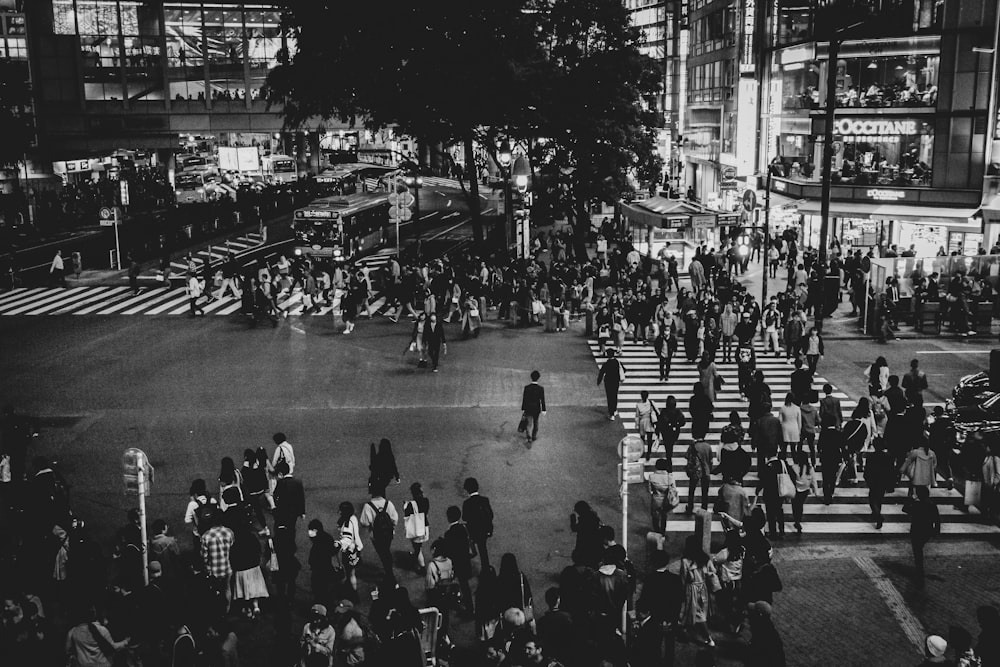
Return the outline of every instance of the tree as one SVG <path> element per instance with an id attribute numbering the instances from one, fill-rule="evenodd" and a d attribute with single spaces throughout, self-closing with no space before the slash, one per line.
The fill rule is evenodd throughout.
<path id="1" fill-rule="evenodd" d="M 525 66 L 539 51 L 530 15 L 521 11 L 527 3 L 523 0 L 500 2 L 446 0 L 390 6 L 382 13 L 363 3 L 319 2 L 315 0 L 283 0 L 286 27 L 296 44 L 296 52 L 272 72 L 268 80 L 268 101 L 281 104 L 287 125 L 300 126 L 313 117 L 336 118 L 374 128 L 392 126 L 427 143 L 465 144 L 468 152 L 474 140 L 482 140 L 504 127 L 518 125 L 528 84 Z M 470 198 L 475 238 L 481 240 L 477 193 Z M 467 167 L 474 165 L 471 154 L 466 154 Z"/>
<path id="2" fill-rule="evenodd" d="M 662 71 L 638 51 L 640 32 L 629 26 L 628 14 L 620 0 L 445 0 L 396 7 L 380 14 L 364 4 L 311 0 L 282 0 L 287 28 L 296 45 L 296 52 L 272 72 L 268 80 L 268 101 L 281 104 L 287 125 L 297 127 L 314 118 L 336 117 L 376 128 L 392 126 L 425 142 L 464 143 L 473 187 L 470 198 L 475 239 L 481 240 L 472 146 L 475 141 L 496 158 L 496 146 L 502 138 L 526 144 L 536 166 L 545 163 L 579 232 L 581 246 L 589 229 L 588 203 L 595 199 L 615 201 L 630 189 L 626 176 L 658 172 L 650 129 L 654 115 L 642 109 L 642 98 L 658 92 Z"/>
<path id="3" fill-rule="evenodd" d="M 0 169 L 16 169 L 31 146 L 34 133 L 30 114 L 32 103 L 26 63 L 3 58 L 0 61 L 0 135 L 4 138 L 0 145 Z"/>

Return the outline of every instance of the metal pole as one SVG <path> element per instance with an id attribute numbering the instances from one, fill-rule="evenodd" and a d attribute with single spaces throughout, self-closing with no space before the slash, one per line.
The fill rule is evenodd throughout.
<path id="1" fill-rule="evenodd" d="M 826 96 L 826 114 L 824 122 L 824 145 L 821 193 L 821 223 L 817 272 L 820 282 L 820 302 L 815 311 L 815 327 L 818 333 L 823 333 L 823 312 L 825 308 L 825 282 L 829 225 L 833 156 L 834 116 L 836 105 L 836 85 L 837 63 L 841 37 L 835 33 L 831 38 L 828 51 L 828 62 Z"/>
<path id="2" fill-rule="evenodd" d="M 418 240 L 420 239 L 420 230 L 419 219 L 420 215 L 419 198 L 419 194 L 421 187 L 419 176 L 414 179 L 414 208 L 413 223 L 415 231 L 415 235 Z"/>
<path id="3" fill-rule="evenodd" d="M 396 237 L 396 254 L 399 258 L 400 248 L 400 217 L 401 213 L 400 200 L 397 194 L 396 213 L 395 223 Z"/>
<path id="4" fill-rule="evenodd" d="M 114 209 L 114 228 L 116 248 L 116 256 L 114 270 L 121 270 L 122 264 L 120 254 L 120 243 L 118 226 L 119 224 L 119 213 L 117 209 Z"/>
<path id="5" fill-rule="evenodd" d="M 621 446 L 621 461 L 620 468 L 621 472 L 620 483 L 620 492 L 622 500 L 622 525 L 621 542 L 627 554 L 628 550 L 628 502 L 629 498 L 628 471 L 628 446 L 623 441 L 623 446 Z M 627 639 L 628 635 L 627 616 L 627 603 L 622 607 L 621 618 L 621 626 L 623 637 Z"/>
<path id="6" fill-rule="evenodd" d="M 148 551 L 147 547 L 148 541 L 147 535 L 146 520 L 145 495 L 146 489 L 145 460 L 144 456 L 139 456 L 137 475 L 138 487 L 138 507 L 140 522 L 141 547 L 142 561 L 142 572 L 144 584 L 148 584 Z"/>
<path id="7" fill-rule="evenodd" d="M 766 306 L 767 300 L 769 272 L 769 262 L 768 255 L 770 248 L 770 230 L 769 225 L 772 177 L 772 166 L 769 162 L 767 169 L 765 196 L 764 219 L 764 241 L 761 258 L 763 269 L 761 301 L 760 306 L 762 310 Z"/>
<path id="8" fill-rule="evenodd" d="M 506 232 L 507 252 L 510 252 L 512 234 L 516 240 L 516 233 L 513 229 L 512 194 L 511 189 L 511 172 L 509 166 L 505 171 L 504 187 L 505 207 L 505 226 Z"/>

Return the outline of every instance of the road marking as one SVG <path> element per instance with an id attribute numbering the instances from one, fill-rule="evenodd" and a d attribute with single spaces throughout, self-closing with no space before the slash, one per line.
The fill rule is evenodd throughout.
<path id="1" fill-rule="evenodd" d="M 960 354 L 964 355 L 969 354 L 989 354 L 992 350 L 939 350 L 935 351 L 930 350 L 926 351 L 917 351 L 916 354 Z"/>
<path id="2" fill-rule="evenodd" d="M 904 599 L 898 590 L 869 556 L 856 556 L 852 559 L 864 573 L 869 577 L 905 634 L 914 645 L 921 656 L 924 652 L 925 630 L 919 621 L 909 609 Z"/>

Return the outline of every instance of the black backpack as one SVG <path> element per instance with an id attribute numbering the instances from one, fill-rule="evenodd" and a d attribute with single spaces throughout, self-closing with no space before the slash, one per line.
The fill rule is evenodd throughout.
<path id="1" fill-rule="evenodd" d="M 391 518 L 387 513 L 387 509 L 389 501 L 386 499 L 382 508 L 378 508 L 371 502 L 367 503 L 375 510 L 375 516 L 372 522 L 372 529 L 374 541 L 379 544 L 387 544 L 391 543 L 394 533 L 394 524 Z"/>

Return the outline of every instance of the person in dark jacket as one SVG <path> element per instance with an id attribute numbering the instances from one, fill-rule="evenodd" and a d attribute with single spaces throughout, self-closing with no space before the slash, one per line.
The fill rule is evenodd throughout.
<path id="1" fill-rule="evenodd" d="M 537 438 L 540 415 L 545 414 L 546 408 L 544 388 L 538 382 L 540 378 L 540 372 L 535 370 L 530 374 L 531 383 L 525 386 L 522 393 L 522 413 L 528 419 L 526 437 L 529 442 L 533 441 Z"/>
<path id="2" fill-rule="evenodd" d="M 917 576 L 921 578 L 924 576 L 924 561 L 923 550 L 927 542 L 933 537 L 940 534 L 941 526 L 939 512 L 936 505 L 930 499 L 929 487 L 924 486 L 916 486 L 916 499 L 904 507 L 904 511 L 910 516 L 911 526 L 910 535 Z"/>
<path id="3" fill-rule="evenodd" d="M 322 522 L 316 518 L 309 522 L 307 529 L 311 544 L 309 556 L 309 562 L 311 573 L 311 585 L 313 601 L 328 606 L 333 602 L 332 596 L 334 587 L 336 583 L 338 570 L 335 566 L 336 561 L 339 557 L 340 546 L 329 533 L 325 531 Z"/>
<path id="4" fill-rule="evenodd" d="M 275 506 L 273 512 L 276 525 L 280 524 L 286 526 L 291 532 L 294 540 L 297 519 L 305 516 L 305 504 L 304 489 L 301 481 L 293 478 L 286 461 L 279 461 L 274 470 L 278 478 L 273 495 Z"/>
<path id="5" fill-rule="evenodd" d="M 656 427 L 661 439 L 661 443 L 664 448 L 664 457 L 668 464 L 668 471 L 672 469 L 673 447 L 676 443 L 687 420 L 681 410 L 677 408 L 676 396 L 669 395 L 666 400 L 666 405 L 659 415 Z M 652 452 L 647 451 L 647 461 Z"/>
<path id="6" fill-rule="evenodd" d="M 438 372 L 439 357 L 442 352 L 447 353 L 447 347 L 445 338 L 443 325 L 439 320 L 436 313 L 431 313 L 428 318 L 423 331 L 423 341 L 427 349 L 427 353 L 432 363 L 432 372 Z"/>
<path id="7" fill-rule="evenodd" d="M 780 495 L 779 482 L 779 475 L 784 472 L 788 472 L 794 483 L 794 472 L 783 460 L 779 459 L 777 449 L 772 449 L 768 454 L 768 459 L 760 472 L 758 484 L 758 495 L 763 496 L 768 523 L 769 539 L 783 539 L 785 532 L 783 506 L 785 498 Z"/>
<path id="8" fill-rule="evenodd" d="M 586 501 L 578 501 L 574 506 L 574 510 L 570 517 L 570 531 L 576 533 L 576 544 L 573 553 L 578 556 L 583 564 L 595 569 L 600 565 L 600 559 L 603 552 L 603 547 L 599 530 L 602 523 L 599 517 Z M 567 590 L 563 587 L 564 596 L 568 595 Z"/>
<path id="9" fill-rule="evenodd" d="M 468 528 L 469 535 L 480 558 L 481 569 L 490 566 L 488 547 L 488 539 L 493 536 L 493 524 L 494 514 L 489 499 L 481 494 L 477 478 L 469 477 L 463 482 L 463 487 L 468 495 L 462 506 L 462 516 Z"/>
<path id="10" fill-rule="evenodd" d="M 471 556 L 472 542 L 468 525 L 462 522 L 462 510 L 456 506 L 449 506 L 446 511 L 446 517 L 449 522 L 449 526 L 442 538 L 443 542 L 444 554 L 451 559 L 456 577 L 460 585 L 462 597 L 466 602 L 466 607 L 471 611 L 473 607 L 473 599 L 469 581 L 472 575 L 472 567 Z"/>
<path id="11" fill-rule="evenodd" d="M 648 631 L 651 636 L 647 642 L 642 642 L 649 648 L 643 653 L 646 660 L 643 664 L 662 666 L 674 664 L 675 642 L 678 631 L 677 622 L 680 614 L 684 593 L 680 576 L 668 571 L 669 555 L 663 551 L 655 551 L 651 558 L 652 571 L 646 578 L 639 598 L 636 604 L 636 611 L 643 617 L 648 616 L 648 623 L 652 624 Z"/>
<path id="12" fill-rule="evenodd" d="M 748 610 L 751 632 L 751 639 L 746 662 L 747 667 L 786 667 L 786 658 L 782 640 L 772 620 L 772 606 L 762 600 L 749 605 Z"/>
<path id="13" fill-rule="evenodd" d="M 560 588 L 556 587 L 549 587 L 545 593 L 545 599 L 549 610 L 546 614 L 539 618 L 537 623 L 538 637 L 546 648 L 547 655 L 557 660 L 567 664 L 571 662 L 576 631 L 572 617 L 569 613 L 561 608 Z"/>
<path id="14" fill-rule="evenodd" d="M 896 468 L 893 458 L 887 450 L 882 439 L 878 438 L 873 441 L 874 451 L 868 456 L 864 474 L 869 490 L 869 502 L 872 512 L 872 519 L 876 525 L 876 529 L 881 529 L 883 525 L 882 505 L 885 494 L 895 488 Z"/>
<path id="15" fill-rule="evenodd" d="M 837 484 L 837 476 L 841 464 L 845 459 L 844 433 L 838 429 L 834 417 L 828 413 L 822 417 L 822 430 L 819 437 L 818 444 L 824 499 L 824 504 L 829 505 L 832 501 Z"/>
<path id="16" fill-rule="evenodd" d="M 714 404 L 706 393 L 703 385 L 699 382 L 694 382 L 692 389 L 692 395 L 689 401 L 689 411 L 691 415 L 692 424 L 691 426 L 692 436 L 696 439 L 702 439 L 707 435 L 714 408 Z"/>
<path id="17" fill-rule="evenodd" d="M 375 489 L 385 489 L 394 479 L 398 484 L 400 476 L 390 440 L 382 438 L 377 449 L 373 442 L 370 446 L 370 462 L 369 495 Z"/>
<path id="18" fill-rule="evenodd" d="M 609 420 L 614 421 L 617 415 L 618 391 L 620 384 L 624 381 L 625 369 L 615 356 L 615 351 L 609 348 L 608 353 L 609 359 L 602 365 L 597 378 L 597 386 L 604 382 L 606 395 Z"/>

